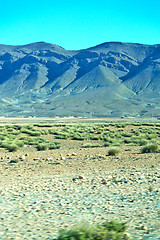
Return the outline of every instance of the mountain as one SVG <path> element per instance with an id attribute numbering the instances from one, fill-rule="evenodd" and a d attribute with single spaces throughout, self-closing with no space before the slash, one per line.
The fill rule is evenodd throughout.
<path id="1" fill-rule="evenodd" d="M 31 116 L 49 117 L 62 116 L 93 117 L 121 117 L 125 116 L 134 117 L 151 117 L 149 116 L 159 117 L 160 102 L 159 104 L 160 94 L 160 45 L 145 45 L 134 43 L 108 42 L 86 49 L 74 51 L 66 50 L 59 46 L 43 42 L 30 44 L 21 46 L 16 46 L 0 45 L 0 116 L 22 116 L 26 117 Z"/>

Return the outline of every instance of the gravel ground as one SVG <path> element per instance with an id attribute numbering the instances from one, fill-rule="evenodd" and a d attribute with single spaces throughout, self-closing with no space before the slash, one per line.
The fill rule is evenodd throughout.
<path id="1" fill-rule="evenodd" d="M 89 149 L 76 149 L 67 146 L 63 148 L 63 153 L 61 149 L 45 152 L 36 152 L 29 148 L 25 149 L 24 152 L 12 153 L 5 152 L 1 153 L 0 174 L 0 240 L 16 239 L 23 240 L 55 239 L 60 228 L 69 228 L 76 225 L 88 222 L 92 224 L 107 220 L 114 220 L 127 222 L 128 228 L 127 232 L 130 234 L 132 240 L 156 240 L 160 239 L 160 190 L 159 153 L 155 154 L 139 154 L 139 149 L 134 148 L 130 149 L 125 149 L 119 157 L 113 157 L 105 155 L 107 148 Z M 18 159 L 18 163 L 10 163 L 14 159 Z"/>

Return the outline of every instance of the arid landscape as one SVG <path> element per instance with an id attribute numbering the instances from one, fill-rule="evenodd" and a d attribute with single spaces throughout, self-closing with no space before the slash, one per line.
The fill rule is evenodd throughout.
<path id="1" fill-rule="evenodd" d="M 21 119 L 1 119 L 0 130 L 0 203 L 1 208 L 0 219 L 0 239 L 4 240 L 13 239 L 44 239 L 53 239 L 57 238 L 59 229 L 63 228 L 69 229 L 73 226 L 87 223 L 94 224 L 100 222 L 114 220 L 127 223 L 126 236 L 133 240 L 147 239 L 158 240 L 160 235 L 160 157 L 160 123 L 156 121 L 104 121 L 70 120 L 66 121 L 38 120 L 32 118 L 26 122 Z"/>
<path id="2" fill-rule="evenodd" d="M 0 27 L 0 240 L 160 240 L 160 19 L 159 15 L 160 1 L 123 1 L 117 0 L 111 1 L 101 0 L 53 1 L 31 0 L 25 1 L 10 0 L 1 2 Z"/>

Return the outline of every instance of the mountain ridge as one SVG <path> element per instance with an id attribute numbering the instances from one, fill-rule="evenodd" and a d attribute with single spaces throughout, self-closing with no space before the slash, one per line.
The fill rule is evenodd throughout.
<path id="1" fill-rule="evenodd" d="M 136 117 L 146 117 L 153 116 L 158 117 L 160 105 L 158 100 L 160 92 L 160 44 L 148 45 L 136 43 L 110 42 L 103 43 L 90 48 L 78 50 L 67 50 L 54 44 L 43 42 L 39 42 L 29 44 L 16 46 L 0 44 L 0 116 L 45 116 L 49 117 L 62 116 L 95 117 L 101 116 L 108 117 L 123 117 L 127 116 Z"/>

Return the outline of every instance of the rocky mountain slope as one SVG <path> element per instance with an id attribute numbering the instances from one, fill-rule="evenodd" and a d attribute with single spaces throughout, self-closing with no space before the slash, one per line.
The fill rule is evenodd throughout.
<path id="1" fill-rule="evenodd" d="M 46 116 L 50 117 L 59 116 L 105 117 L 126 116 L 135 117 L 142 116 L 146 117 L 150 116 L 159 117 L 160 102 L 159 104 L 160 94 L 160 45 L 144 45 L 131 43 L 111 42 L 106 43 L 90 48 L 77 51 L 69 51 L 59 46 L 42 42 L 19 46 L 14 46 L 0 45 L 0 116 Z"/>

